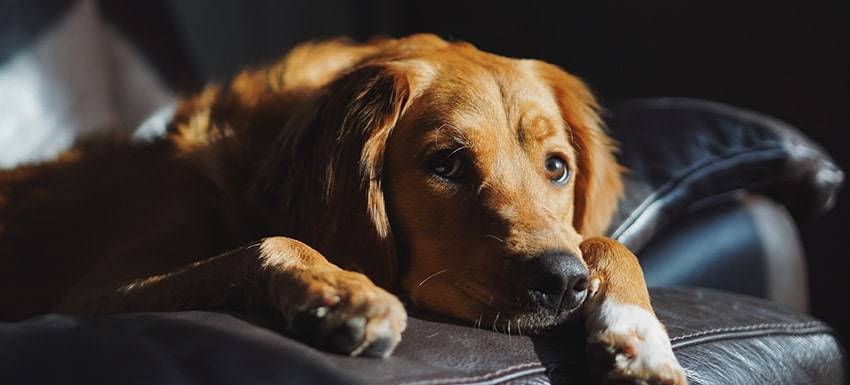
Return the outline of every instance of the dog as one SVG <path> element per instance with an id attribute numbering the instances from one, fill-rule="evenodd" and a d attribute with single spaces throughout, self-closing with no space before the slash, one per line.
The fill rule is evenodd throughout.
<path id="1" fill-rule="evenodd" d="M 4 320 L 18 320 L 49 312 L 83 314 L 194 309 L 273 309 L 295 334 L 321 348 L 350 355 L 388 357 L 400 340 L 408 317 L 400 296 L 412 307 L 471 323 L 524 334 L 541 333 L 575 317 L 583 317 L 590 348 L 604 353 L 598 363 L 603 379 L 633 383 L 685 384 L 686 380 L 661 323 L 655 317 L 637 258 L 622 245 L 603 236 L 623 190 L 613 142 L 604 132 L 594 97 L 582 81 L 555 66 L 536 60 L 517 60 L 483 52 L 465 42 L 447 42 L 434 35 L 415 35 L 398 39 L 377 39 L 361 45 L 342 39 L 301 44 L 272 66 L 243 72 L 225 85 L 212 85 L 179 104 L 163 138 L 144 143 L 102 139 L 79 144 L 55 160 L 0 172 L 0 314 Z"/>

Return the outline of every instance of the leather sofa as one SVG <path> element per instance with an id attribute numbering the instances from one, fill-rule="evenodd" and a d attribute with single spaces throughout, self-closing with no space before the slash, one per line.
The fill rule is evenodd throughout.
<path id="1" fill-rule="evenodd" d="M 609 106 L 606 118 L 611 134 L 621 142 L 620 161 L 630 170 L 626 177 L 626 196 L 608 233 L 637 252 L 643 263 L 657 314 L 668 328 L 675 353 L 686 370 L 691 384 L 842 384 L 848 376 L 845 353 L 829 326 L 805 314 L 807 304 L 805 263 L 794 220 L 830 209 L 844 175 L 821 149 L 790 126 L 769 117 L 716 103 L 687 99 L 667 98 L 634 100 Z M 397 352 L 389 359 L 350 358 L 318 351 L 290 337 L 273 315 L 252 313 L 184 312 L 112 315 L 86 319 L 63 315 L 48 315 L 17 323 L 0 323 L 0 376 L 6 384 L 122 383 L 149 384 L 285 383 L 300 384 L 596 384 L 588 368 L 580 324 L 574 323 L 551 335 L 533 337 L 501 334 L 414 312 Z"/>

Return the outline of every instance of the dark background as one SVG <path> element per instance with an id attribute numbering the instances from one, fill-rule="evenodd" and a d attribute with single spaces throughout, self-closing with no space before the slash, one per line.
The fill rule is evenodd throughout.
<path id="1" fill-rule="evenodd" d="M 483 50 L 509 56 L 539 58 L 559 65 L 587 80 L 603 101 L 650 96 L 684 96 L 710 99 L 771 114 L 796 126 L 825 147 L 845 170 L 850 170 L 850 150 L 850 13 L 837 3 L 763 1 L 740 3 L 674 1 L 514 2 L 447 0 L 389 2 L 341 0 L 279 1 L 162 0 L 143 2 L 102 1 L 101 10 L 148 52 L 152 52 L 153 62 L 174 86 L 187 93 L 197 89 L 204 81 L 226 79 L 244 66 L 268 62 L 303 40 L 342 35 L 363 39 L 376 35 L 398 36 L 418 32 L 434 32 L 446 38 L 470 41 Z M 797 218 L 808 256 L 813 313 L 836 327 L 845 338 L 850 334 L 850 197 L 846 188 L 833 211 L 819 218 Z"/>

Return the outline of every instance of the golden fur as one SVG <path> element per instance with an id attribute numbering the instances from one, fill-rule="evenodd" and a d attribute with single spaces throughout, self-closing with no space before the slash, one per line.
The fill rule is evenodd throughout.
<path id="1" fill-rule="evenodd" d="M 54 310 L 88 314 L 124 311 L 272 307 L 292 325 L 300 311 L 329 307 L 337 325 L 355 316 L 366 319 L 364 342 L 389 337 L 391 352 L 405 326 L 405 311 L 393 291 L 420 308 L 472 322 L 491 322 L 494 328 L 532 331 L 551 327 L 559 318 L 512 302 L 518 296 L 512 275 L 514 263 L 544 251 L 559 250 L 581 257 L 595 279 L 594 298 L 618 298 L 651 311 L 640 270 L 633 255 L 614 241 L 596 238 L 582 247 L 582 241 L 604 233 L 621 194 L 620 167 L 614 160 L 612 142 L 603 131 L 594 98 L 581 81 L 558 68 L 539 61 L 510 59 L 482 52 L 467 43 L 450 43 L 432 35 L 416 35 L 402 39 L 382 39 L 362 45 L 340 40 L 302 44 L 273 66 L 244 72 L 225 85 L 214 85 L 179 105 L 166 138 L 149 143 L 105 142 L 76 147 L 58 160 L 0 172 L 0 316 L 13 321 Z M 463 162 L 463 177 L 450 181 L 428 173 L 429 158 L 449 150 Z M 545 173 L 543 163 L 551 155 L 563 158 L 573 175 L 564 186 L 555 186 Z M 343 351 L 358 355 L 371 348 L 360 342 Z"/>

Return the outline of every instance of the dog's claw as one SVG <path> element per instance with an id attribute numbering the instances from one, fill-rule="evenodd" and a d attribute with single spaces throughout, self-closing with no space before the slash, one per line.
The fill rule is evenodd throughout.
<path id="1" fill-rule="evenodd" d="M 362 317 L 352 317 L 341 322 L 330 330 L 320 344 L 330 350 L 341 353 L 356 356 L 362 351 L 361 345 L 366 342 L 364 338 L 367 320 Z"/>
<path id="2" fill-rule="evenodd" d="M 362 352 L 362 356 L 373 357 L 387 358 L 394 350 L 399 341 L 399 337 L 394 334 L 389 322 L 383 321 L 381 325 L 376 326 L 373 330 L 374 336 L 371 343 Z"/>

